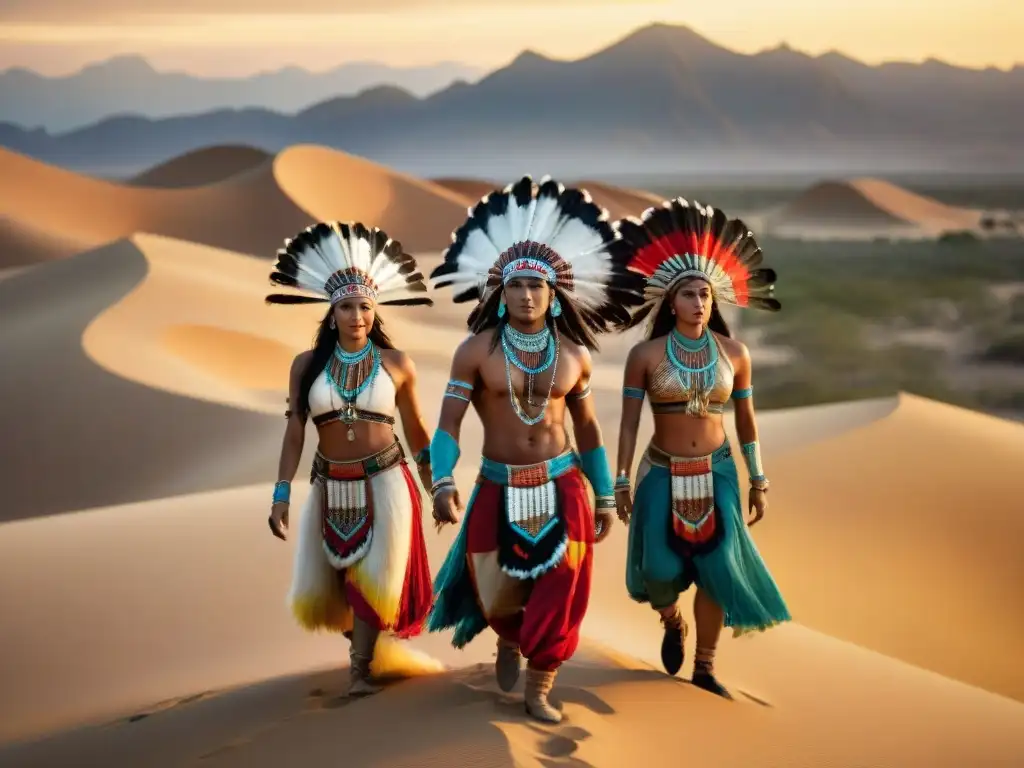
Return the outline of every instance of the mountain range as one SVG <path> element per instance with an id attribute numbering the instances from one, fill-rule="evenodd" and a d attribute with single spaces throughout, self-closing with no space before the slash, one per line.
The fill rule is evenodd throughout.
<path id="1" fill-rule="evenodd" d="M 1024 169 L 1024 68 L 970 70 L 935 61 L 870 66 L 835 52 L 813 57 L 784 46 L 750 55 L 736 53 L 709 41 L 687 27 L 655 24 L 641 28 L 595 54 L 573 61 L 554 60 L 529 51 L 474 83 L 459 80 L 425 97 L 393 85 L 376 86 L 354 95 L 333 97 L 291 114 L 263 108 L 221 109 L 176 117 L 112 116 L 84 128 L 58 133 L 0 123 L 0 145 L 46 161 L 93 172 L 128 173 L 184 152 L 215 144 L 246 144 L 273 152 L 295 143 L 317 143 L 354 153 L 414 173 L 488 175 L 527 172 L 606 174 L 644 171 L 785 170 L 809 169 L 999 171 Z"/>
<path id="2" fill-rule="evenodd" d="M 481 68 L 456 62 L 443 62 L 426 66 L 401 68 L 374 62 L 349 62 L 325 72 L 313 72 L 294 66 L 237 78 L 209 78 L 181 72 L 161 72 L 140 56 L 126 55 L 91 64 L 68 76 L 50 77 L 19 67 L 0 72 L 0 122 L 11 122 L 22 126 L 64 133 L 112 116 L 130 114 L 153 118 L 199 113 L 215 109 L 257 107 L 289 114 L 330 98 L 355 94 L 377 85 L 393 85 L 418 96 L 426 96 L 459 80 L 474 81 L 486 73 Z"/>

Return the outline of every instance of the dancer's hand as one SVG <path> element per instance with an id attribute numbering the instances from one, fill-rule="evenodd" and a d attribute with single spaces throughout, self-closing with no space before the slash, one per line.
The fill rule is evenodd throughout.
<path id="1" fill-rule="evenodd" d="M 462 510 L 461 501 L 457 489 L 451 488 L 439 492 L 433 499 L 433 516 L 438 532 L 447 524 L 457 524 L 459 520 L 459 514 Z"/>
<path id="2" fill-rule="evenodd" d="M 601 509 L 595 512 L 595 543 L 599 543 L 605 539 L 609 534 L 615 518 L 610 511 Z"/>
<path id="3" fill-rule="evenodd" d="M 764 516 L 768 507 L 766 492 L 762 490 L 751 488 L 749 494 L 748 509 L 748 513 L 753 512 L 753 517 L 748 523 L 748 527 L 752 526 L 761 520 Z"/>
<path id="4" fill-rule="evenodd" d="M 431 467 L 429 463 L 425 464 L 417 464 L 417 471 L 423 488 L 429 493 L 432 486 L 432 476 Z"/>
<path id="5" fill-rule="evenodd" d="M 278 502 L 273 504 L 271 514 L 268 520 L 269 526 L 274 536 L 283 540 L 287 540 L 287 533 L 289 517 L 289 502 Z"/>
<path id="6" fill-rule="evenodd" d="M 628 488 L 620 488 L 615 491 L 616 510 L 618 518 L 626 525 L 629 525 L 633 510 L 633 504 L 631 490 Z"/>

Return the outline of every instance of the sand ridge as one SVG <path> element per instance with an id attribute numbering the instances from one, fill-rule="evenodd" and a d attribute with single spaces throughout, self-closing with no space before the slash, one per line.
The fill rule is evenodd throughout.
<path id="1" fill-rule="evenodd" d="M 136 175 L 126 182 L 130 186 L 161 188 L 197 187 L 221 181 L 266 162 L 273 156 L 264 150 L 244 145 L 220 145 L 203 148 L 185 153 L 158 164 Z"/>
<path id="2" fill-rule="evenodd" d="M 51 230 L 90 247 L 141 232 L 163 235 L 271 259 L 285 239 L 318 220 L 358 220 L 378 225 L 410 250 L 441 250 L 449 244 L 452 230 L 464 219 L 467 202 L 454 193 L 345 153 L 318 147 L 297 146 L 221 181 L 196 188 L 156 189 L 133 187 L 84 176 L 0 149 L 0 208 L 6 215 L 29 226 Z"/>
<path id="3" fill-rule="evenodd" d="M 862 239 L 880 236 L 919 237 L 936 237 L 946 232 L 976 230 L 981 223 L 982 211 L 947 205 L 931 198 L 917 194 L 885 180 L 865 177 L 844 181 L 824 181 L 813 186 L 778 210 L 765 217 L 765 222 L 773 234 L 803 238 L 829 237 Z"/>

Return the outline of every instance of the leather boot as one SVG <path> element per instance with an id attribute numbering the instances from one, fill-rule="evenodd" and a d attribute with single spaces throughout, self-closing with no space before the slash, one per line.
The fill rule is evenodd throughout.
<path id="1" fill-rule="evenodd" d="M 664 627 L 664 634 L 661 649 L 661 659 L 666 672 L 673 676 L 677 674 L 683 665 L 685 641 L 688 633 L 688 626 L 681 614 L 679 608 L 675 607 L 674 613 L 668 616 L 661 614 L 661 621 Z"/>
<path id="2" fill-rule="evenodd" d="M 525 694 L 525 707 L 528 714 L 538 720 L 549 723 L 560 723 L 563 715 L 548 702 L 548 695 L 552 688 L 557 673 L 555 670 L 543 671 L 527 667 Z"/>
<path id="3" fill-rule="evenodd" d="M 366 696 L 379 692 L 381 688 L 372 684 L 370 676 L 370 667 L 379 630 L 358 618 L 355 618 L 350 649 L 350 671 L 351 681 L 348 695 L 353 697 Z"/>
<path id="4" fill-rule="evenodd" d="M 714 659 L 715 649 L 698 648 L 695 659 L 692 680 L 693 685 L 729 700 L 733 699 L 731 694 L 717 679 L 714 673 Z"/>
<path id="5" fill-rule="evenodd" d="M 521 655 L 518 645 L 499 637 L 497 644 L 497 655 L 495 663 L 496 680 L 500 689 L 506 693 L 512 691 L 519 679 L 521 668 Z"/>

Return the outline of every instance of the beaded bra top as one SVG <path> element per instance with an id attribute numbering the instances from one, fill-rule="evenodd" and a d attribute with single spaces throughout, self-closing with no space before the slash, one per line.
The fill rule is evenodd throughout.
<path id="1" fill-rule="evenodd" d="M 678 374 L 676 367 L 667 352 L 648 380 L 647 390 L 651 400 L 651 406 L 654 413 L 669 413 L 678 411 L 677 405 L 690 403 L 691 391 Z M 722 413 L 732 393 L 734 378 L 734 371 L 730 358 L 715 335 L 709 334 L 716 351 L 714 363 L 713 385 L 707 394 L 708 402 L 707 413 Z"/>

